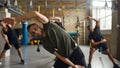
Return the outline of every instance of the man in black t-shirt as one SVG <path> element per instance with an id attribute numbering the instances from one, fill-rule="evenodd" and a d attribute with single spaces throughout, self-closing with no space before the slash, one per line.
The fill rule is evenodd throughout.
<path id="1" fill-rule="evenodd" d="M 1 33 L 5 41 L 6 42 L 3 50 L 1 54 L 0 55 L 0 66 L 2 63 L 1 59 L 2 61 L 2 59 L 5 55 L 8 49 L 12 48 L 12 44 L 16 49 L 17 51 L 21 61 L 21 64 L 24 64 L 23 56 L 22 52 L 18 38 L 16 33 L 14 29 L 13 28 L 14 25 L 12 24 L 8 24 L 1 21 L 0 23 L 0 27 L 1 25 L 2 27 Z"/>
<path id="2" fill-rule="evenodd" d="M 111 54 L 109 50 L 109 49 L 106 44 L 107 40 L 103 38 L 101 33 L 100 30 L 100 22 L 97 20 L 91 17 L 87 16 L 86 19 L 89 20 L 94 20 L 96 23 L 96 25 L 94 29 L 93 28 L 91 25 L 87 25 L 89 26 L 87 27 L 90 32 L 89 37 L 89 42 L 91 46 L 90 51 L 89 57 L 89 61 L 88 68 L 93 68 L 91 66 L 91 62 L 93 55 L 94 51 L 95 52 L 98 48 L 100 52 L 103 52 L 107 54 L 109 58 L 112 62 L 114 65 L 114 67 L 112 68 L 119 68 L 117 64 L 115 62 L 112 55 Z"/>

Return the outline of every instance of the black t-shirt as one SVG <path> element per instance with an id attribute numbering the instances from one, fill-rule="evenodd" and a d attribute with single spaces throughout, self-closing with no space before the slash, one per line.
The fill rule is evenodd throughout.
<path id="1" fill-rule="evenodd" d="M 43 27 L 46 33 L 46 37 L 44 37 L 42 38 L 43 46 L 45 49 L 51 53 L 54 53 L 52 52 L 56 51 L 61 55 L 65 57 L 69 57 L 73 51 L 73 50 L 75 47 L 75 43 L 72 39 L 70 35 L 63 29 L 56 24 L 54 23 L 49 23 L 51 22 L 48 23 L 43 25 Z"/>
<path id="2" fill-rule="evenodd" d="M 19 41 L 16 33 L 14 29 L 11 28 L 7 25 L 8 30 L 6 31 L 3 30 L 4 34 L 6 34 L 10 43 L 19 43 Z"/>
<path id="3" fill-rule="evenodd" d="M 101 40 L 103 38 L 101 32 L 100 33 L 100 28 L 99 27 L 95 27 L 94 31 L 92 32 L 90 32 L 89 36 L 89 40 L 93 39 L 96 43 L 97 42 Z"/>

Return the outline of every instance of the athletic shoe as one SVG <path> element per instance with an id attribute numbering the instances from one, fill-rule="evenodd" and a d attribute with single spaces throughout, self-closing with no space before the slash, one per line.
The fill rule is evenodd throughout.
<path id="1" fill-rule="evenodd" d="M 24 60 L 23 60 L 21 60 L 21 64 L 23 64 L 24 66 L 25 62 Z"/>
<path id="2" fill-rule="evenodd" d="M 91 68 L 91 64 L 88 64 L 88 68 Z"/>
<path id="3" fill-rule="evenodd" d="M 41 49 L 37 48 L 37 52 L 40 52 L 40 50 Z"/>
<path id="4" fill-rule="evenodd" d="M 120 68 L 117 64 L 116 65 L 115 63 L 113 68 Z"/>

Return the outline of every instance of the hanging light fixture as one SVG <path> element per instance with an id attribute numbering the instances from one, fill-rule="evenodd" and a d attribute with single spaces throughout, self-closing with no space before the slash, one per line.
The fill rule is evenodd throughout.
<path id="1" fill-rule="evenodd" d="M 30 0 L 30 5 L 29 3 L 31 9 L 33 7 L 33 3 L 32 0 Z"/>
<path id="2" fill-rule="evenodd" d="M 45 7 L 49 6 L 48 5 L 47 0 L 45 0 Z"/>
<path id="3" fill-rule="evenodd" d="M 14 5 L 14 6 L 18 6 L 18 4 L 17 0 L 15 0 Z"/>
<path id="4" fill-rule="evenodd" d="M 103 7 L 108 8 L 109 8 L 106 0 L 105 1 L 105 6 Z"/>
<path id="5" fill-rule="evenodd" d="M 10 7 L 11 6 L 10 1 L 11 0 L 6 0 L 6 1 L 5 5 Z"/>

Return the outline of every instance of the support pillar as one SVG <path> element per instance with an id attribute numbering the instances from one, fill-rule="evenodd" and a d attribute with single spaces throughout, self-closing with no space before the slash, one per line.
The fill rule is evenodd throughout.
<path id="1" fill-rule="evenodd" d="M 120 0 L 115 0 L 113 1 L 117 1 L 117 3 L 116 10 L 113 10 L 112 19 L 112 35 L 111 40 L 112 44 L 111 47 L 111 51 L 114 57 L 120 61 L 120 48 L 119 50 L 120 46 Z"/>

